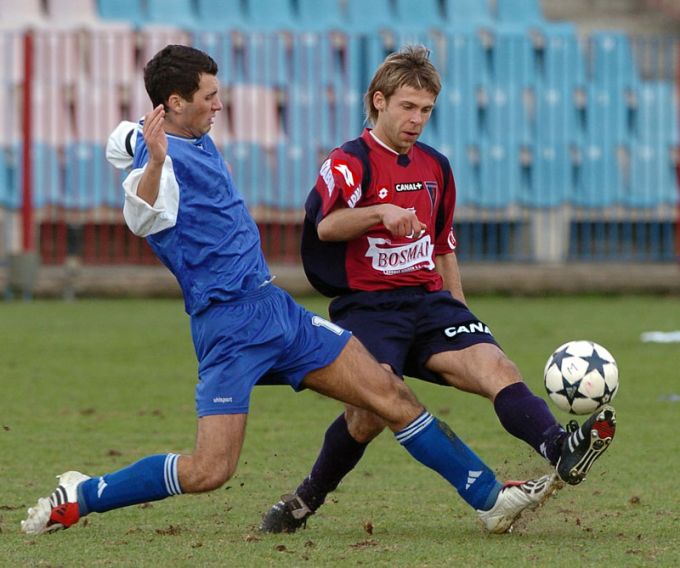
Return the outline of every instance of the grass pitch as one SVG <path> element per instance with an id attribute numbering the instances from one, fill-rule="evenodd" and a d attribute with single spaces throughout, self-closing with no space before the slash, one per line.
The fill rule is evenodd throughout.
<path id="1" fill-rule="evenodd" d="M 561 297 L 542 299 L 484 297 L 468 299 L 474 312 L 487 322 L 535 392 L 544 395 L 541 376 L 545 361 L 554 348 L 570 339 L 593 339 L 608 348 L 619 362 L 621 387 L 615 403 L 618 413 L 618 436 L 608 453 L 595 465 L 588 480 L 578 487 L 567 487 L 537 512 L 525 515 L 510 535 L 484 535 L 474 514 L 439 476 L 417 464 L 386 432 L 371 445 L 364 459 L 304 530 L 294 535 L 259 535 L 256 528 L 263 512 L 283 493 L 293 488 L 313 463 L 325 428 L 342 407 L 311 392 L 296 394 L 286 387 L 261 387 L 254 392 L 245 446 L 236 476 L 223 488 L 210 494 L 181 497 L 88 517 L 70 530 L 33 538 L 18 531 L 26 508 L 54 489 L 55 475 L 72 468 L 94 475 L 116 470 L 147 454 L 191 450 L 195 431 L 193 396 L 196 366 L 185 314 L 180 301 L 140 300 L 9 303 L 0 306 L 0 566 L 432 566 L 675 566 L 680 558 L 680 496 L 676 476 L 680 463 L 677 434 L 680 415 L 679 344 L 642 344 L 640 333 L 653 330 L 670 331 L 680 327 L 680 299 L 653 297 Z M 547 465 L 526 446 L 503 432 L 488 402 L 467 394 L 410 380 L 410 384 L 431 411 L 448 422 L 503 477 L 516 478 L 548 471 Z M 311 309 L 325 314 L 325 301 L 315 298 L 303 300 Z M 562 423 L 571 418 L 555 409 Z"/>

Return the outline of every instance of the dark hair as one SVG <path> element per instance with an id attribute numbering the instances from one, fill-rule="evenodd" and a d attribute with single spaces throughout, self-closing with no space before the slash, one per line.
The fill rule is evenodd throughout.
<path id="1" fill-rule="evenodd" d="M 157 53 L 144 67 L 144 80 L 146 90 L 154 107 L 160 104 L 165 104 L 172 94 L 177 94 L 187 101 L 191 101 L 194 93 L 199 89 L 200 74 L 205 73 L 212 75 L 216 75 L 218 71 L 217 63 L 205 52 L 185 45 L 168 45 Z"/>
<path id="2" fill-rule="evenodd" d="M 373 124 L 377 121 L 378 112 L 373 103 L 373 97 L 376 92 L 380 91 L 387 101 L 400 87 L 407 86 L 417 89 L 423 89 L 429 92 L 436 98 L 441 90 L 441 80 L 438 72 L 429 58 L 429 50 L 421 45 L 407 45 L 398 51 L 390 54 L 376 71 L 364 96 L 364 106 L 368 121 Z"/>

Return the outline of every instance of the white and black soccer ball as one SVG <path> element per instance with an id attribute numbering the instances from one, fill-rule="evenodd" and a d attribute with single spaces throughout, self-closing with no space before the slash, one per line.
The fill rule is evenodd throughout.
<path id="1" fill-rule="evenodd" d="M 619 385 L 618 368 L 615 359 L 604 347 L 591 341 L 578 340 L 568 342 L 557 348 L 548 359 L 544 371 L 544 382 L 547 393 L 556 406 L 562 410 L 577 415 L 590 414 L 611 401 L 617 393 Z"/>

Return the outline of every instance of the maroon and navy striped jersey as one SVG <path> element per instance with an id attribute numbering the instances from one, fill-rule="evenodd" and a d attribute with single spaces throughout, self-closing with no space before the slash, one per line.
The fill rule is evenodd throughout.
<path id="1" fill-rule="evenodd" d="M 333 150 L 322 165 L 315 185 L 307 199 L 302 244 L 302 260 L 307 276 L 314 287 L 327 296 L 335 296 L 354 291 L 388 290 L 405 286 L 421 286 L 430 291 L 440 290 L 443 284 L 441 276 L 435 271 L 434 257 L 455 251 L 455 238 L 452 226 L 456 192 L 452 171 L 447 158 L 427 145 L 417 142 L 407 154 L 400 155 L 377 140 L 366 128 L 361 136 Z M 337 207 L 355 208 L 375 205 L 388 202 L 414 211 L 421 222 L 427 225 L 427 230 L 418 238 L 395 237 L 381 224 L 376 225 L 359 237 L 347 242 L 321 242 L 315 228 L 323 218 Z"/>

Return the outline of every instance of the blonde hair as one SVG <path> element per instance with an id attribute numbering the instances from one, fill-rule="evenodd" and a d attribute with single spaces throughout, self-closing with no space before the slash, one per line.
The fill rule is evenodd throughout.
<path id="1" fill-rule="evenodd" d="M 400 87 L 407 86 L 417 89 L 423 89 L 431 93 L 436 98 L 441 90 L 441 79 L 439 73 L 429 58 L 429 49 L 421 45 L 410 45 L 402 47 L 399 51 L 390 53 L 376 71 L 364 96 L 364 106 L 368 124 L 375 124 L 378 116 L 378 112 L 373 103 L 374 94 L 378 91 L 382 93 L 387 101 Z"/>

